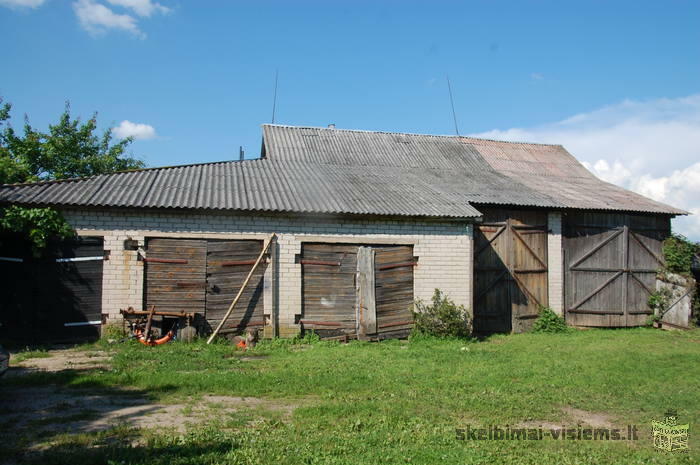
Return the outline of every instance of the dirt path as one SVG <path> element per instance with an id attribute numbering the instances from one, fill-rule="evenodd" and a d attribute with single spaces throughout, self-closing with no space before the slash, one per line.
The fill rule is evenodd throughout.
<path id="1" fill-rule="evenodd" d="M 224 396 L 204 396 L 199 399 L 189 399 L 185 402 L 170 404 L 155 403 L 128 391 L 120 392 L 96 393 L 85 390 L 65 389 L 45 387 L 15 389 L 4 393 L 8 396 L 0 402 L 0 408 L 4 418 L 12 420 L 13 426 L 16 430 L 30 429 L 34 431 L 49 431 L 53 433 L 87 433 L 107 430 L 119 426 L 142 428 L 165 428 L 184 433 L 188 428 L 217 418 L 225 421 L 230 420 L 237 415 L 247 418 L 256 414 L 264 415 L 272 413 L 282 418 L 287 417 L 293 412 L 294 406 L 277 404 L 273 405 L 258 398 L 247 398 Z M 245 426 L 245 420 L 241 420 L 241 426 Z"/>
<path id="2" fill-rule="evenodd" d="M 73 349 L 56 349 L 47 352 L 48 356 L 40 358 L 31 358 L 15 364 L 11 361 L 11 368 L 6 374 L 7 377 L 19 376 L 29 373 L 40 371 L 53 372 L 57 372 L 70 369 L 75 370 L 108 369 L 110 366 L 109 362 L 111 358 L 107 352 L 98 350 L 89 351 Z"/>
<path id="3" fill-rule="evenodd" d="M 80 389 L 51 386 L 33 386 L 29 387 L 4 388 L 0 401 L 0 411 L 2 415 L 2 433 L 14 434 L 50 432 L 54 434 L 68 433 L 72 434 L 102 431 L 119 426 L 142 428 L 166 428 L 180 432 L 198 424 L 219 420 L 225 423 L 240 418 L 241 427 L 257 418 L 272 417 L 283 421 L 290 417 L 296 405 L 269 401 L 257 398 L 206 395 L 200 398 L 190 398 L 177 403 L 168 404 L 151 402 L 142 392 L 128 389 Z M 74 349 L 50 350 L 47 357 L 27 359 L 14 365 L 7 373 L 8 378 L 19 377 L 38 372 L 60 372 L 66 370 L 110 369 L 110 354 L 103 351 L 87 351 Z"/>

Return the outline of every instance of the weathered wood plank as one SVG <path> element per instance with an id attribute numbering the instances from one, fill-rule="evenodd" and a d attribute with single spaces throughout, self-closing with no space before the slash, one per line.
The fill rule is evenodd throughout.
<path id="1" fill-rule="evenodd" d="M 216 327 L 225 315 L 258 258 L 263 247 L 263 241 L 257 240 L 209 240 L 207 244 L 207 275 L 206 318 L 212 327 Z M 264 311 L 263 292 L 266 263 L 262 261 L 253 274 L 249 283 L 243 291 L 223 328 L 237 328 L 243 330 L 254 321 L 264 321 Z"/>
<path id="2" fill-rule="evenodd" d="M 302 247 L 301 261 L 302 267 L 302 312 L 304 320 L 336 322 L 342 324 L 338 331 L 355 334 L 357 330 L 355 277 L 357 273 L 357 245 L 347 244 L 333 244 L 305 243 Z M 305 325 L 306 330 L 317 326 Z"/>
<path id="3" fill-rule="evenodd" d="M 359 339 L 365 339 L 367 335 L 376 333 L 377 329 L 377 316 L 375 296 L 375 251 L 369 247 L 359 247 L 357 254 L 357 277 L 356 281 L 357 309 L 357 334 Z"/>
<path id="4" fill-rule="evenodd" d="M 155 305 L 158 311 L 184 311 L 204 314 L 204 308 L 206 289 L 206 240 L 188 240 L 164 238 L 148 238 L 146 244 L 147 259 L 145 265 L 145 308 Z M 191 287 L 186 289 L 177 287 L 178 282 L 191 283 Z"/>
<path id="5" fill-rule="evenodd" d="M 413 320 L 412 309 L 414 298 L 414 266 L 406 266 L 394 267 L 390 265 L 400 264 L 415 263 L 412 246 L 387 246 L 385 247 L 375 247 L 375 274 L 377 317 L 377 334 L 382 335 L 396 330 L 396 322 L 404 322 L 403 326 L 410 328 Z"/>

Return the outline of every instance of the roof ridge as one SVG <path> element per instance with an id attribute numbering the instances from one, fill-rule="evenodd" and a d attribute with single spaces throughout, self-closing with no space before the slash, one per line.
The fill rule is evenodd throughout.
<path id="1" fill-rule="evenodd" d="M 520 141 L 509 141 L 460 135 L 433 134 L 404 132 L 384 131 L 337 128 L 333 128 L 314 126 L 298 126 L 281 124 L 263 123 L 261 127 L 275 127 L 293 129 L 314 129 L 330 131 L 362 133 L 396 135 L 415 136 L 441 138 L 458 139 L 465 139 L 490 142 L 510 144 L 527 145 L 554 147 L 564 147 L 560 144 L 554 144 Z"/>

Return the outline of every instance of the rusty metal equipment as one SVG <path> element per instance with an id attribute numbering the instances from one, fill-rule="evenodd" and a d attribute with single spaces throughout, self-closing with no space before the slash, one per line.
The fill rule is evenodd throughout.
<path id="1" fill-rule="evenodd" d="M 125 321 L 128 321 L 132 335 L 143 344 L 149 346 L 154 346 L 163 344 L 169 342 L 174 336 L 179 326 L 179 322 L 166 334 L 159 338 L 156 338 L 152 331 L 153 319 L 154 316 L 177 318 L 186 320 L 186 324 L 185 328 L 190 327 L 196 315 L 194 312 L 179 312 L 157 311 L 155 306 L 151 306 L 150 310 L 136 310 L 131 307 L 125 309 L 121 309 L 120 312 L 124 317 Z"/>

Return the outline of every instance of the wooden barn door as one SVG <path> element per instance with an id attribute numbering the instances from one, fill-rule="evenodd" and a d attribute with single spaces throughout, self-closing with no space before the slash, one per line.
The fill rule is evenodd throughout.
<path id="1" fill-rule="evenodd" d="M 484 222 L 475 226 L 475 254 L 474 271 L 475 275 L 474 330 L 480 333 L 509 332 L 523 332 L 530 328 L 539 311 L 539 306 L 548 306 L 547 255 L 547 212 L 498 209 L 484 209 Z"/>
<path id="2" fill-rule="evenodd" d="M 33 276 L 33 281 L 37 285 L 36 294 L 41 296 L 41 302 L 34 302 L 38 309 L 49 309 L 54 316 L 56 327 L 62 328 L 60 340 L 87 340 L 99 337 L 102 320 L 102 287 L 105 253 L 102 237 L 82 237 L 73 240 L 63 241 L 55 245 L 53 254 L 55 263 L 39 266 L 38 273 Z M 53 283 L 53 289 L 48 285 Z"/>
<path id="3" fill-rule="evenodd" d="M 203 332 L 207 332 L 219 323 L 259 255 L 263 245 L 263 241 L 150 238 L 147 243 L 145 294 L 146 308 L 155 305 L 158 310 L 178 312 L 182 311 L 199 313 L 205 318 Z M 265 266 L 261 265 L 257 269 L 223 330 L 240 331 L 248 327 L 264 327 L 262 292 Z"/>
<path id="4" fill-rule="evenodd" d="M 376 310 L 377 334 L 378 338 L 402 337 L 407 336 L 413 324 L 413 318 L 411 309 L 414 299 L 414 268 L 416 264 L 413 254 L 413 246 L 390 246 L 386 247 L 374 247 L 374 253 Z"/>
<path id="5" fill-rule="evenodd" d="M 356 289 L 355 278 L 357 270 L 357 262 L 358 246 L 349 244 L 325 244 L 307 243 L 302 245 L 302 253 L 300 259 L 302 266 L 302 326 L 305 330 L 312 329 L 322 336 L 330 336 L 356 333 Z"/>
<path id="6" fill-rule="evenodd" d="M 23 249 L 21 237 L 3 242 L 0 252 L 0 274 L 6 287 L 0 314 L 0 331 L 4 337 L 35 343 L 64 342 L 75 342 L 99 338 L 102 319 L 102 284 L 105 255 L 102 237 L 81 237 L 75 239 L 49 243 L 41 258 L 34 257 L 29 248 Z"/>
<path id="7" fill-rule="evenodd" d="M 206 311 L 206 319 L 212 327 L 216 327 L 219 323 L 228 309 L 262 250 L 263 242 L 254 240 L 246 241 L 209 241 L 207 245 L 207 251 L 206 274 L 207 278 Z M 262 263 L 256 270 L 233 311 L 223 328 L 225 330 L 237 330 L 247 328 L 262 328 L 264 324 L 263 292 L 265 267 Z"/>
<path id="8" fill-rule="evenodd" d="M 643 325 L 652 312 L 647 303 L 649 295 L 654 292 L 656 273 L 663 263 L 661 247 L 663 239 L 670 233 L 669 218 L 634 215 L 595 213 L 577 213 L 566 215 L 564 245 L 565 257 L 566 315 L 567 323 L 579 326 L 618 327 Z"/>
<path id="9" fill-rule="evenodd" d="M 375 245 L 359 246 L 355 244 L 310 244 L 303 244 L 300 261 L 302 265 L 302 298 L 303 304 L 301 324 L 304 329 L 315 330 L 320 336 L 352 335 L 361 338 L 386 338 L 407 336 L 413 323 L 411 309 L 413 301 L 413 269 L 415 265 L 412 246 L 385 246 Z"/>
<path id="10" fill-rule="evenodd" d="M 153 238 L 148 240 L 147 247 L 145 290 L 145 299 L 147 307 L 155 305 L 157 310 L 161 311 L 182 312 L 193 312 L 204 314 L 206 297 L 206 263 L 207 241 L 202 239 L 179 239 Z"/>

